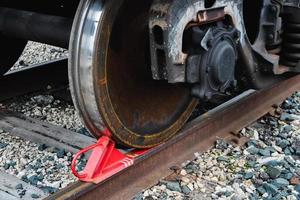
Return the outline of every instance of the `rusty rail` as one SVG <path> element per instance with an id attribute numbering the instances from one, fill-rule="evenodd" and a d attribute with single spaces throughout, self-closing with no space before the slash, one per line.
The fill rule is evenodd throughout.
<path id="1" fill-rule="evenodd" d="M 119 173 L 107 180 L 97 185 L 89 183 L 76 182 L 76 183 L 47 198 L 48 199 L 57 199 L 61 200 L 66 199 L 82 199 L 86 200 L 103 199 L 130 199 L 138 192 L 156 183 L 158 180 L 172 172 L 169 167 L 180 164 L 185 161 L 193 158 L 195 152 L 200 152 L 208 149 L 213 145 L 217 137 L 235 139 L 232 133 L 234 133 L 256 120 L 271 110 L 273 105 L 280 103 L 294 92 L 300 89 L 300 74 L 288 80 L 282 82 L 270 88 L 261 91 L 249 92 L 242 95 L 210 111 L 189 123 L 178 135 L 166 143 L 155 148 L 146 155 L 142 157 L 131 167 Z"/>

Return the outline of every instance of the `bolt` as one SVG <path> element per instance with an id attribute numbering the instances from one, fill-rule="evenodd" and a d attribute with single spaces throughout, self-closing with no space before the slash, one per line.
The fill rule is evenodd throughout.
<path id="1" fill-rule="evenodd" d="M 234 37 L 235 39 L 239 39 L 240 37 L 240 33 L 237 29 L 234 33 Z"/>
<path id="2" fill-rule="evenodd" d="M 212 93 L 210 92 L 206 92 L 205 95 L 204 99 L 207 101 L 209 101 L 212 97 Z"/>
<path id="3" fill-rule="evenodd" d="M 211 67 L 209 65 L 206 70 L 207 74 L 208 73 L 211 71 Z"/>
<path id="4" fill-rule="evenodd" d="M 256 63 L 254 63 L 254 72 L 258 72 L 259 70 L 258 64 Z"/>
<path id="5" fill-rule="evenodd" d="M 272 34 L 268 34 L 268 38 L 269 40 L 273 40 L 274 39 L 274 35 Z"/>

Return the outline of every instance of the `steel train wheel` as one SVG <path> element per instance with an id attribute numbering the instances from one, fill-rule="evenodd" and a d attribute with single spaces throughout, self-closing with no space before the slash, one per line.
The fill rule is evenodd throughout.
<path id="1" fill-rule="evenodd" d="M 130 147 L 145 148 L 159 144 L 173 136 L 185 123 L 198 102 L 190 96 L 190 89 L 185 85 L 171 85 L 165 82 L 153 80 L 151 75 L 149 50 L 148 45 L 148 13 L 152 0 L 113 0 L 109 1 L 93 0 L 82 1 L 79 6 L 74 22 L 70 45 L 70 56 L 69 71 L 70 85 L 74 102 L 86 126 L 97 138 L 105 128 L 109 128 L 114 139 L 120 143 Z"/>
<path id="2" fill-rule="evenodd" d="M 0 33 L 0 45 L 1 43 L 0 52 L 1 52 L 0 59 L 0 76 L 6 73 L 14 64 L 18 59 L 20 55 L 24 49 L 25 45 L 26 45 L 27 41 L 19 40 L 14 38 L 10 38 L 5 36 L 2 36 Z"/>

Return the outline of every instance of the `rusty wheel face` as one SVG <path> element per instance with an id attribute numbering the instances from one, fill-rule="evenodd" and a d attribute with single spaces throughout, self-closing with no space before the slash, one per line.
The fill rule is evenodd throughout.
<path id="1" fill-rule="evenodd" d="M 151 74 L 148 35 L 148 13 L 152 0 L 116 0 L 108 1 L 104 4 L 99 0 L 81 1 L 75 21 L 71 43 L 70 76 L 70 83 L 75 104 L 87 127 L 95 136 L 99 136 L 101 131 L 106 127 L 110 129 L 115 140 L 128 146 L 142 148 L 153 146 L 159 144 L 173 136 L 184 124 L 196 105 L 196 101 L 190 97 L 189 88 L 185 85 L 171 85 L 167 83 L 153 80 Z"/>

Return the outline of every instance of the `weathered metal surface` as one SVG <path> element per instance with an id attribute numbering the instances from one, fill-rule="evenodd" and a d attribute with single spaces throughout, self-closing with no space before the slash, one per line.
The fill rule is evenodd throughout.
<path id="1" fill-rule="evenodd" d="M 20 199 L 27 200 L 33 200 L 32 196 L 30 195 L 35 194 L 39 196 L 39 200 L 43 199 L 46 196 L 44 192 L 40 189 L 23 181 L 16 177 L 7 173 L 1 171 L 0 174 L 0 199 L 3 200 L 22 200 Z M 21 184 L 23 188 L 27 192 L 20 198 L 19 192 L 20 194 L 20 191 L 15 187 L 20 184 Z"/>
<path id="2" fill-rule="evenodd" d="M 66 86 L 68 85 L 68 76 L 67 59 L 63 57 L 62 59 L 51 61 L 44 63 L 39 64 L 29 67 L 18 70 L 11 71 L 5 74 L 4 76 L 0 77 L 0 100 L 2 101 L 14 97 L 28 93 L 47 89 L 47 86 L 57 87 Z"/>
<path id="3" fill-rule="evenodd" d="M 176 134 L 188 119 L 197 103 L 190 95 L 189 87 L 185 85 L 170 85 L 166 82 L 154 81 L 151 76 L 148 49 L 147 18 L 152 0 L 141 1 L 137 0 L 128 1 L 122 0 L 106 1 L 104 8 L 102 0 L 90 0 L 81 2 L 75 18 L 70 50 L 70 84 L 75 104 L 87 128 L 96 136 L 100 136 L 106 126 L 112 133 L 113 138 L 120 143 L 130 146 L 144 148 L 160 144 Z"/>
<path id="4" fill-rule="evenodd" d="M 8 8 L 0 6 L 0 32 L 2 36 L 10 37 L 16 39 L 16 38 L 21 39 L 44 43 L 65 48 L 69 48 L 68 47 L 73 18 L 62 17 L 54 15 L 48 15 L 35 12 L 26 11 L 15 9 Z"/>
<path id="5" fill-rule="evenodd" d="M 188 124 L 182 132 L 172 139 L 150 151 L 146 156 L 142 157 L 131 167 L 117 174 L 111 178 L 97 185 L 93 184 L 78 182 L 62 190 L 58 193 L 52 196 L 47 198 L 47 200 L 80 199 L 89 200 L 100 199 L 130 199 L 139 191 L 150 186 L 163 177 L 172 172 L 168 168 L 193 158 L 193 153 L 206 150 L 213 145 L 217 137 L 226 138 L 232 136 L 231 132 L 236 132 L 270 111 L 273 105 L 281 102 L 294 92 L 300 89 L 300 74 L 288 80 L 282 82 L 270 88 L 252 93 L 248 93 L 241 99 L 237 98 L 213 110 L 206 113 Z M 238 140 L 238 138 L 231 138 L 234 140 Z"/>
<path id="6" fill-rule="evenodd" d="M 96 143 L 96 139 L 79 133 L 64 129 L 64 128 L 54 125 L 17 113 L 1 109 L 0 112 L 0 129 L 24 139 L 30 141 L 41 144 L 47 144 L 48 146 L 55 147 L 59 149 L 64 149 L 70 152 L 75 153 L 89 145 Z"/>
<path id="7" fill-rule="evenodd" d="M 280 15 L 282 4 L 275 1 L 265 0 L 256 2 L 244 0 L 218 0 L 209 7 L 206 7 L 204 1 L 199 0 L 197 1 L 191 0 L 183 1 L 161 0 L 154 0 L 150 11 L 149 30 L 150 34 L 151 66 L 153 78 L 157 80 L 166 80 L 171 83 L 186 82 L 186 68 L 188 53 L 183 51 L 183 37 L 187 27 L 195 25 L 208 28 L 211 26 L 211 22 L 216 20 L 220 21 L 225 19 L 231 21 L 231 23 L 241 34 L 239 45 L 239 62 L 241 67 L 239 67 L 239 76 L 243 79 L 247 86 L 254 88 L 262 88 L 267 87 L 285 78 L 287 75 L 274 76 L 274 74 L 281 74 L 288 71 L 297 71 L 294 69 L 279 65 L 278 45 L 281 43 L 280 34 L 282 30 L 281 25 L 282 21 Z M 276 44 L 275 50 L 270 48 Z M 257 22 L 252 19 L 257 19 Z"/>
<path id="8" fill-rule="evenodd" d="M 149 27 L 151 58 L 151 66 L 153 78 L 157 80 L 164 79 L 171 83 L 185 82 L 186 68 L 186 62 L 188 55 L 183 51 L 183 37 L 184 31 L 188 25 L 194 23 L 201 24 L 206 23 L 218 19 L 223 19 L 226 14 L 224 8 L 227 5 L 222 1 L 218 1 L 211 7 L 209 11 L 205 8 L 204 1 L 201 0 L 197 1 L 183 1 L 161 0 L 154 0 L 150 12 Z M 157 41 L 157 37 L 161 38 L 162 42 Z M 156 52 L 164 52 L 160 55 Z M 155 31 L 157 30 L 162 30 L 159 32 Z M 231 4 L 227 3 L 229 7 Z"/>
<path id="9" fill-rule="evenodd" d="M 282 18 L 284 22 L 285 26 L 282 36 L 282 48 L 281 46 L 282 51 L 280 53 L 280 63 L 286 71 L 299 72 L 300 72 L 300 17 L 300 13 L 299 2 L 294 2 L 294 5 L 288 4 L 283 8 L 284 12 L 282 14 Z"/>

